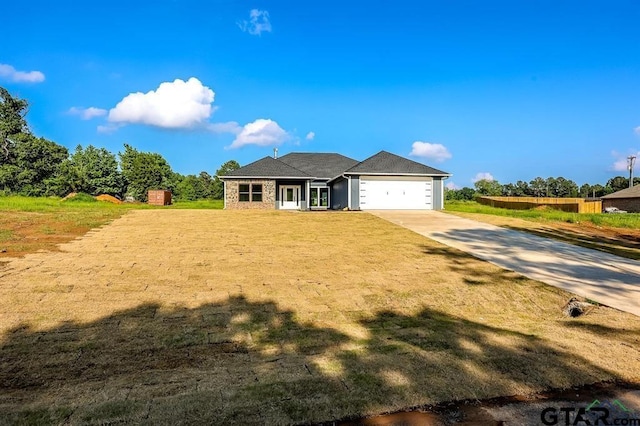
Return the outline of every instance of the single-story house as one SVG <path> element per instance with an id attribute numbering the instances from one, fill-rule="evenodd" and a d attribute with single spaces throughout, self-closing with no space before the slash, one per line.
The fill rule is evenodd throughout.
<path id="1" fill-rule="evenodd" d="M 450 174 L 394 154 L 382 151 L 361 162 L 336 153 L 290 153 L 278 158 L 266 157 L 219 177 L 224 183 L 224 209 L 284 209 L 307 210 L 343 209 L 358 210 L 389 209 L 442 209 L 444 202 L 444 181 Z"/>
<path id="2" fill-rule="evenodd" d="M 602 201 L 602 206 L 603 208 L 613 207 L 630 212 L 640 212 L 640 185 L 638 185 L 628 188 L 601 197 Z"/>

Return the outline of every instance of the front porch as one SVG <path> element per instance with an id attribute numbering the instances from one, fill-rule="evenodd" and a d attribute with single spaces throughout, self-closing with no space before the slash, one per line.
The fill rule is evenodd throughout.
<path id="1" fill-rule="evenodd" d="M 326 181 L 318 181 L 295 179 L 241 179 L 237 180 L 225 180 L 224 185 L 225 209 L 266 209 L 289 210 L 328 210 L 331 205 L 331 191 Z"/>
<path id="2" fill-rule="evenodd" d="M 327 182 L 283 180 L 276 180 L 276 209 L 285 210 L 327 210 L 330 205 L 330 190 L 326 183 Z"/>

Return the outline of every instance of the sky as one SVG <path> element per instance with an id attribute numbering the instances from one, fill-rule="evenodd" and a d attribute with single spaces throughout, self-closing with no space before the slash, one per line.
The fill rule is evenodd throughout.
<path id="1" fill-rule="evenodd" d="M 506 183 L 558 175 L 582 183 L 604 183 L 613 176 L 628 175 L 626 157 L 640 153 L 640 1 L 474 0 L 333 1 L 155 0 L 92 2 L 33 0 L 22 2 L 8 0 L 3 5 L 3 41 L 0 45 L 0 85 L 31 104 L 27 117 L 32 132 L 74 150 L 77 145 L 103 147 L 117 154 L 126 142 L 139 150 L 161 153 L 177 173 L 196 174 L 203 170 L 213 174 L 228 159 L 245 165 L 279 150 L 279 156 L 291 152 L 337 152 L 361 161 L 383 149 L 453 174 L 447 181 L 449 188 L 472 187 L 476 179 L 487 178 Z"/>

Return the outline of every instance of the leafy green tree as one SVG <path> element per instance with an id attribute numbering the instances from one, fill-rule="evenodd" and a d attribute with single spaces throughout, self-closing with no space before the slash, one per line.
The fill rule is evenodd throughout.
<path id="1" fill-rule="evenodd" d="M 187 200 L 192 201 L 202 199 L 212 198 L 214 180 L 205 170 L 196 175 L 188 175 L 184 176 L 176 173 L 174 175 L 172 191 L 174 191 L 174 198 L 178 200 Z"/>
<path id="2" fill-rule="evenodd" d="M 495 180 L 482 179 L 475 182 L 474 184 L 477 194 L 481 196 L 498 196 L 502 195 L 502 186 L 499 182 Z"/>
<path id="3" fill-rule="evenodd" d="M 577 197 L 578 193 L 578 187 L 576 183 L 571 180 L 568 180 L 562 177 L 554 178 L 547 178 L 548 192 L 548 196 L 557 197 Z"/>
<path id="4" fill-rule="evenodd" d="M 445 196 L 447 200 L 453 200 L 470 201 L 474 199 L 475 193 L 474 189 L 467 187 L 459 189 L 445 189 Z"/>
<path id="5" fill-rule="evenodd" d="M 176 190 L 177 198 L 181 200 L 192 201 L 202 198 L 199 189 L 199 184 L 198 177 L 194 175 L 188 175 L 184 176 L 178 184 Z"/>
<path id="6" fill-rule="evenodd" d="M 458 190 L 460 200 L 466 200 L 470 201 L 474 200 L 475 196 L 475 192 L 474 189 L 467 187 L 463 187 L 462 189 Z"/>
<path id="7" fill-rule="evenodd" d="M 40 196 L 52 194 L 55 179 L 61 164 L 69 156 L 66 148 L 44 138 L 39 138 L 27 133 L 19 133 L 12 136 L 13 142 L 11 152 L 10 161 L 0 165 L 0 189 L 28 196 Z"/>
<path id="8" fill-rule="evenodd" d="M 205 171 L 201 171 L 198 177 L 199 184 L 200 198 L 213 198 L 214 189 L 215 181 L 211 175 Z"/>
<path id="9" fill-rule="evenodd" d="M 125 193 L 130 196 L 139 201 L 147 201 L 148 194 L 148 190 L 153 189 L 171 189 L 174 175 L 168 163 L 160 154 L 148 152 L 141 152 L 127 144 L 124 144 L 124 152 L 118 153 L 120 160 L 120 166 L 126 189 Z"/>
<path id="10" fill-rule="evenodd" d="M 605 186 L 611 189 L 611 192 L 616 192 L 629 187 L 629 179 L 622 176 L 617 176 L 608 180 Z"/>
<path id="11" fill-rule="evenodd" d="M 514 194 L 516 196 L 530 196 L 531 194 L 531 190 L 528 183 L 524 181 L 520 180 L 518 180 L 515 185 Z"/>
<path id="12" fill-rule="evenodd" d="M 545 180 L 546 184 L 545 197 L 552 197 L 556 196 L 554 190 L 555 192 L 556 183 L 556 179 L 552 177 L 549 177 Z"/>
<path id="13" fill-rule="evenodd" d="M 115 155 L 104 148 L 97 148 L 90 145 L 85 149 L 79 144 L 74 153 L 65 161 L 61 165 L 59 175 L 57 179 L 58 185 L 58 191 L 60 195 L 70 192 L 82 192 L 93 195 L 105 194 L 116 195 L 122 195 L 123 189 L 123 181 L 122 176 L 118 168 L 118 163 Z"/>
<path id="14" fill-rule="evenodd" d="M 0 86 L 0 154 L 1 164 L 6 164 L 11 163 L 12 155 L 12 151 L 16 143 L 15 136 L 22 133 L 27 134 L 29 133 L 25 118 L 28 108 L 28 102 L 19 98 L 15 98 L 4 88 Z"/>
<path id="15" fill-rule="evenodd" d="M 224 191 L 223 182 L 217 176 L 223 176 L 232 171 L 236 170 L 240 168 L 240 166 L 238 162 L 234 160 L 230 160 L 221 165 L 221 167 L 216 171 L 216 175 L 214 179 L 212 195 L 214 199 L 222 199 L 224 196 Z"/>
<path id="16" fill-rule="evenodd" d="M 592 187 L 590 184 L 586 183 L 582 185 L 581 185 L 579 189 L 579 196 L 582 198 L 587 198 L 592 197 Z"/>
<path id="17" fill-rule="evenodd" d="M 517 196 L 516 193 L 517 188 L 514 184 L 510 183 L 502 185 L 502 193 L 501 195 L 510 197 Z"/>
<path id="18" fill-rule="evenodd" d="M 530 192 L 531 196 L 538 197 L 542 197 L 546 196 L 547 192 L 547 181 L 541 177 L 537 177 L 532 180 L 529 183 Z"/>
<path id="19" fill-rule="evenodd" d="M 591 187 L 591 192 L 593 197 L 595 193 L 595 197 L 601 197 L 605 195 L 607 195 L 612 192 L 611 190 L 606 187 L 600 184 L 596 184 Z"/>

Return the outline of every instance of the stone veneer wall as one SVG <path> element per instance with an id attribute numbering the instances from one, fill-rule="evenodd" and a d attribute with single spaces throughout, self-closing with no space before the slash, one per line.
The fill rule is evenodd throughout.
<path id="1" fill-rule="evenodd" d="M 276 182 L 273 180 L 251 179 L 244 179 L 242 180 L 227 180 L 225 195 L 226 209 L 275 209 L 276 197 Z M 256 202 L 252 201 L 244 202 L 239 202 L 239 184 L 263 184 L 262 195 L 262 202 Z"/>

